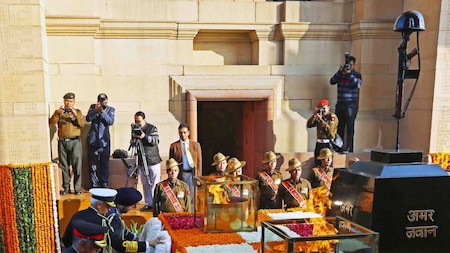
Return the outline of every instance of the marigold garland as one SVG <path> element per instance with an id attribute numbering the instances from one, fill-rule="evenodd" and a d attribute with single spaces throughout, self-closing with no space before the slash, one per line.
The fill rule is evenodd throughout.
<path id="1" fill-rule="evenodd" d="M 50 174 L 51 170 L 51 166 L 50 162 L 45 164 L 38 164 L 32 165 L 32 176 L 33 186 L 34 204 L 36 228 L 37 252 L 41 253 L 56 252 L 56 247 L 55 242 L 47 239 L 53 237 L 55 233 L 54 219 L 53 215 L 52 184 Z"/>
<path id="2" fill-rule="evenodd" d="M 3 237 L 1 243 L 2 252 L 9 253 L 28 252 L 51 253 L 57 252 L 56 242 L 57 234 L 55 224 L 56 217 L 55 216 L 56 201 L 52 183 L 53 183 L 52 174 L 50 163 L 44 163 L 42 164 L 35 164 L 0 166 L 0 170 L 2 174 L 0 178 L 0 225 L 3 232 Z"/>
<path id="3" fill-rule="evenodd" d="M 450 171 L 450 153 L 448 152 L 440 152 L 436 153 L 430 153 L 429 156 L 431 156 L 432 161 L 430 162 L 440 165 L 444 170 L 449 171 Z"/>
<path id="4" fill-rule="evenodd" d="M 13 187 L 13 180 L 11 172 L 8 166 L 4 165 L 0 167 L 0 172 L 2 176 L 0 178 L 0 219 L 0 225 L 2 228 L 4 234 L 2 242 L 4 251 L 6 253 L 15 253 L 20 252 L 16 216 L 14 200 Z"/>

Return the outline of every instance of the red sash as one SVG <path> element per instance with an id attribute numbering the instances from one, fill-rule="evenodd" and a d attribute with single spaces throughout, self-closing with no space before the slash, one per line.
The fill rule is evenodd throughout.
<path id="1" fill-rule="evenodd" d="M 329 191 L 331 188 L 331 182 L 332 184 L 331 180 L 323 170 L 319 168 L 317 168 L 317 171 L 321 176 Z"/>
<path id="2" fill-rule="evenodd" d="M 267 182 L 270 187 L 274 192 L 276 194 L 278 190 L 278 186 L 276 185 L 274 181 L 267 173 L 263 171 L 264 172 L 260 172 L 261 177 Z"/>
<path id="3" fill-rule="evenodd" d="M 167 194 L 171 203 L 177 212 L 182 212 L 183 210 L 183 209 L 180 204 L 177 198 L 172 190 L 169 186 L 166 181 L 162 181 L 161 184 L 164 190 Z"/>
<path id="4" fill-rule="evenodd" d="M 227 185 L 227 186 L 230 190 L 233 196 L 234 197 L 238 197 L 240 196 L 240 192 L 237 188 L 237 187 L 231 184 Z"/>
<path id="5" fill-rule="evenodd" d="M 299 203 L 300 207 L 304 208 L 306 207 L 306 203 L 305 201 L 300 194 L 294 187 L 294 186 L 287 181 L 283 181 L 282 183 L 283 185 L 294 198 Z"/>

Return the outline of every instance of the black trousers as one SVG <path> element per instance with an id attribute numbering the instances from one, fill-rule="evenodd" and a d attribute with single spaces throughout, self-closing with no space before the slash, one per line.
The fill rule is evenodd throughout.
<path id="1" fill-rule="evenodd" d="M 344 147 L 348 149 L 351 152 L 353 152 L 354 142 L 354 130 L 355 120 L 357 115 L 358 109 L 358 103 L 349 103 L 337 102 L 335 112 L 339 121 L 337 133 L 343 138 L 344 142 Z"/>

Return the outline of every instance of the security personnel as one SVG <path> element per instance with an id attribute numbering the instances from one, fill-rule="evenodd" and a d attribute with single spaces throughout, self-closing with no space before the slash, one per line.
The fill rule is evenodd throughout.
<path id="1" fill-rule="evenodd" d="M 157 184 L 155 189 L 154 196 L 154 200 L 153 211 L 154 217 L 157 217 L 159 213 L 164 212 L 191 212 L 191 206 L 189 186 L 184 182 L 178 179 L 177 179 L 179 172 L 179 163 L 175 159 L 171 158 L 166 161 L 166 170 L 168 175 L 167 179 Z"/>
<path id="2" fill-rule="evenodd" d="M 259 209 L 271 209 L 276 208 L 276 197 L 280 183 L 281 184 L 282 179 L 282 175 L 280 171 L 276 169 L 277 164 L 277 160 L 280 156 L 275 154 L 273 151 L 269 151 L 264 154 L 264 158 L 262 162 L 265 167 L 262 171 L 258 173 L 257 179 L 260 193 L 260 198 Z"/>
<path id="3" fill-rule="evenodd" d="M 101 187 L 108 188 L 109 170 L 110 146 L 110 134 L 109 127 L 114 124 L 115 114 L 115 108 L 108 105 L 108 96 L 104 93 L 100 93 L 97 97 L 97 103 L 91 105 L 86 116 L 86 122 L 92 122 L 90 128 L 87 138 L 89 162 L 91 170 L 91 180 L 93 188 Z"/>
<path id="4" fill-rule="evenodd" d="M 82 146 L 80 138 L 81 130 L 85 123 L 85 118 L 80 110 L 74 108 L 75 100 L 75 93 L 70 92 L 63 95 L 64 104 L 57 109 L 50 118 L 49 124 L 58 126 L 58 145 L 59 165 L 62 169 L 63 181 L 63 188 L 62 195 L 68 194 L 70 191 L 70 180 L 71 178 L 69 165 L 72 165 L 74 177 L 74 186 L 75 194 L 81 194 L 81 179 L 82 157 Z"/>
<path id="5" fill-rule="evenodd" d="M 319 155 L 321 148 L 328 148 L 333 149 L 330 139 L 334 139 L 336 135 L 339 121 L 336 115 L 330 111 L 329 101 L 323 98 L 317 105 L 312 116 L 308 119 L 307 124 L 308 128 L 317 127 L 317 138 L 314 153 L 315 158 Z M 320 161 L 316 159 L 315 160 L 316 167 L 320 165 Z"/>
<path id="6" fill-rule="evenodd" d="M 313 173 L 314 175 L 311 182 L 313 188 L 320 187 L 320 186 L 325 187 L 330 191 L 331 189 L 332 180 L 333 176 L 334 168 L 332 167 L 333 155 L 332 151 L 328 148 L 324 148 L 320 150 L 320 155 L 316 158 L 321 161 L 321 165 L 317 167 L 313 168 Z"/>
<path id="7" fill-rule="evenodd" d="M 293 158 L 288 161 L 289 167 L 285 170 L 290 173 L 291 177 L 281 183 L 277 196 L 277 208 L 293 208 L 300 207 L 306 210 L 308 201 L 311 188 L 311 184 L 308 180 L 301 178 L 302 169 L 301 166 L 301 162 L 297 158 Z"/>
<path id="8" fill-rule="evenodd" d="M 105 239 L 105 235 L 108 231 L 108 227 L 103 226 L 93 223 L 88 222 L 84 220 L 73 220 L 72 223 L 73 226 L 74 242 L 72 245 L 64 250 L 64 253 L 96 253 L 105 248 L 107 244 Z"/>

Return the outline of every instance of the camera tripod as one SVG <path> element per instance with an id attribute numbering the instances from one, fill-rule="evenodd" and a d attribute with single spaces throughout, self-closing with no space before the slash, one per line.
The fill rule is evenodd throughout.
<path id="1" fill-rule="evenodd" d="M 128 170 L 127 174 L 126 185 L 124 186 L 128 187 L 128 182 L 130 177 L 134 177 L 135 179 L 135 188 L 137 188 L 139 172 L 139 169 L 141 169 L 143 173 L 147 180 L 148 184 L 151 189 L 152 185 L 150 178 L 150 172 L 152 171 L 149 171 L 145 153 L 143 146 L 142 140 L 137 138 L 135 138 L 135 143 L 131 144 L 128 150 L 132 149 L 131 150 L 131 156 L 134 160 L 134 163 L 132 167 L 129 163 L 128 166 Z"/>

